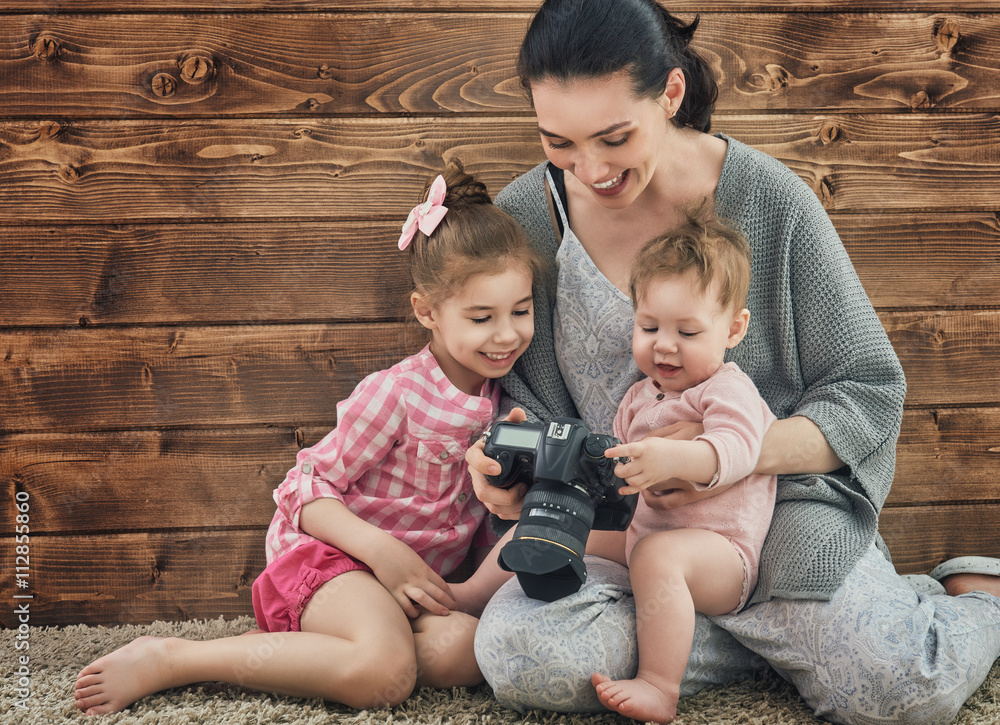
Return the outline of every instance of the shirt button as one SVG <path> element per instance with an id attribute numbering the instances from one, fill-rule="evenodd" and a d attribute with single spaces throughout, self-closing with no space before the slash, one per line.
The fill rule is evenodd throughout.
<path id="1" fill-rule="evenodd" d="M 301 469 L 303 473 L 308 474 L 312 472 L 313 468 L 312 464 L 308 462 L 307 462 L 303 464 Z"/>
<path id="2" fill-rule="evenodd" d="M 467 498 L 467 493 L 463 492 L 459 494 L 457 498 L 459 502 L 465 502 Z"/>
<path id="3" fill-rule="evenodd" d="M 449 455 L 447 451 L 444 451 L 440 452 L 439 457 L 441 460 L 445 460 L 448 458 L 448 454 Z"/>
<path id="4" fill-rule="evenodd" d="M 663 400 L 664 398 L 664 394 L 661 392 L 656 395 L 656 400 L 659 401 Z"/>

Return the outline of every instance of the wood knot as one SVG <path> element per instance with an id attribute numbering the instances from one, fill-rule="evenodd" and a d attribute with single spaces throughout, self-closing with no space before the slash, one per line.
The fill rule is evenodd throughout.
<path id="1" fill-rule="evenodd" d="M 80 176 L 79 170 L 72 166 L 68 165 L 60 168 L 58 173 L 60 177 L 64 182 L 71 183 L 76 182 Z"/>
<path id="2" fill-rule="evenodd" d="M 314 111 L 318 109 L 321 105 L 319 101 L 315 98 L 309 97 L 305 104 L 308 110 Z"/>
<path id="3" fill-rule="evenodd" d="M 940 52 L 945 53 L 950 53 L 956 46 L 960 38 L 960 34 L 957 23 L 950 19 L 945 19 L 937 28 L 935 32 L 935 42 Z"/>
<path id="4" fill-rule="evenodd" d="M 824 207 L 829 206 L 833 201 L 834 192 L 832 183 L 826 176 L 819 181 L 819 197 Z"/>
<path id="5" fill-rule="evenodd" d="M 331 78 L 333 74 L 332 70 L 329 65 L 324 63 L 318 67 L 317 72 L 317 76 L 318 78 L 326 80 Z"/>
<path id="6" fill-rule="evenodd" d="M 38 138 L 41 139 L 52 140 L 57 138 L 61 133 L 63 129 L 62 125 L 56 121 L 44 121 L 39 124 L 38 131 Z"/>
<path id="7" fill-rule="evenodd" d="M 788 87 L 789 83 L 789 74 L 787 70 L 778 65 L 768 65 L 766 69 L 769 75 L 767 80 L 768 88 L 771 92 L 775 92 L 780 91 Z"/>
<path id="8" fill-rule="evenodd" d="M 833 123 L 827 123 L 821 128 L 819 136 L 821 141 L 824 145 L 834 142 L 839 137 L 839 127 Z"/>
<path id="9" fill-rule="evenodd" d="M 51 37 L 43 35 L 39 35 L 34 41 L 31 49 L 33 54 L 37 59 L 48 62 L 53 61 L 57 58 L 61 51 L 61 44 L 55 39 Z"/>
<path id="10" fill-rule="evenodd" d="M 934 104 L 929 94 L 925 91 L 919 91 L 910 98 L 909 105 L 912 110 L 926 110 L 932 108 Z"/>
<path id="11" fill-rule="evenodd" d="M 214 66 L 213 62 L 210 58 L 200 55 L 190 55 L 181 60 L 179 65 L 181 80 L 188 84 L 195 85 L 202 83 L 212 77 L 214 73 Z"/>
<path id="12" fill-rule="evenodd" d="M 152 78 L 151 85 L 151 89 L 154 95 L 163 98 L 171 97 L 177 91 L 177 80 L 171 75 L 167 73 L 158 73 Z"/>

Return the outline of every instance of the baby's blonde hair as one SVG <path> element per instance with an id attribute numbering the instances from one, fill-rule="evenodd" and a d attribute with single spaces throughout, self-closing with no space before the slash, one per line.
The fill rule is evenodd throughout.
<path id="1" fill-rule="evenodd" d="M 751 274 L 751 250 L 746 240 L 739 231 L 716 217 L 706 214 L 704 205 L 686 211 L 687 221 L 680 228 L 664 234 L 648 242 L 638 254 L 632 265 L 629 290 L 634 305 L 638 305 L 650 284 L 656 280 L 686 273 L 695 269 L 699 284 L 703 290 L 707 290 L 714 280 L 718 282 L 719 301 L 724 309 L 740 310 L 746 306 Z"/>
<path id="2" fill-rule="evenodd" d="M 408 249 L 412 279 L 417 290 L 431 307 L 455 294 L 472 278 L 479 274 L 494 274 L 519 264 L 536 283 L 540 282 L 544 265 L 540 256 L 531 244 L 519 224 L 506 213 L 493 204 L 484 184 L 465 172 L 460 162 L 452 161 L 442 174 L 448 189 L 443 204 L 448 210 L 442 222 L 429 236 L 417 230 Z M 429 182 L 422 198 L 426 198 Z"/>

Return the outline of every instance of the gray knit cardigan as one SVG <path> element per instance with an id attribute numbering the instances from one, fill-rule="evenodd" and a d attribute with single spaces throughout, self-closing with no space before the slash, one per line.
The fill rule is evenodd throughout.
<path id="1" fill-rule="evenodd" d="M 891 486 L 906 385 L 902 368 L 832 224 L 813 191 L 782 163 L 740 142 L 719 134 L 729 144 L 715 199 L 716 213 L 732 222 L 746 237 L 752 249 L 752 281 L 749 295 L 750 323 L 747 337 L 726 356 L 749 374 L 778 419 L 801 415 L 817 423 L 845 467 L 831 475 L 780 475 L 774 517 L 762 554 L 758 585 L 750 603 L 777 598 L 828 600 L 873 540 L 885 550 L 877 531 L 878 515 Z M 553 292 L 542 285 L 535 289 L 536 328 L 533 343 L 502 382 L 506 396 L 505 409 L 517 403 L 535 418 L 578 415 L 556 364 L 552 326 Z M 545 163 L 513 181 L 497 195 L 496 204 L 514 217 L 547 259 L 554 259 L 558 244 L 545 192 Z"/>

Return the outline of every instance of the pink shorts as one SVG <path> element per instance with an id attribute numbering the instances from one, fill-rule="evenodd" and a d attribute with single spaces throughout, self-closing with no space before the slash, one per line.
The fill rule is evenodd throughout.
<path id="1" fill-rule="evenodd" d="M 372 569 L 362 562 L 323 542 L 315 540 L 299 546 L 270 563 L 252 585 L 252 601 L 257 625 L 260 629 L 270 632 L 300 630 L 300 619 L 306 605 L 321 586 L 338 576 L 349 571 L 365 571 L 371 573 Z"/>

